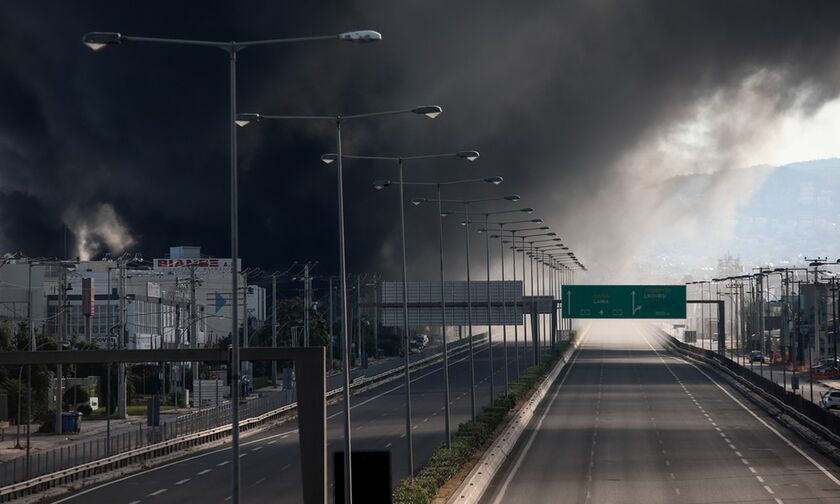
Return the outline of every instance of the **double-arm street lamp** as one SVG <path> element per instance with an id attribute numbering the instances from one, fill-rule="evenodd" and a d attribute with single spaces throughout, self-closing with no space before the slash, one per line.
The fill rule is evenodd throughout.
<path id="1" fill-rule="evenodd" d="M 490 233 L 489 227 L 491 223 L 489 220 L 490 216 L 522 212 L 530 214 L 534 212 L 532 208 L 525 208 L 517 210 L 507 210 L 487 212 L 483 212 L 485 219 L 484 228 L 480 228 L 476 231 L 485 235 L 486 288 L 487 306 L 488 340 L 490 365 L 491 369 L 490 378 L 490 384 L 491 404 L 495 398 L 494 361 L 492 345 L 492 304 L 490 278 L 490 249 L 489 245 Z M 502 304 L 503 351 L 504 369 L 504 390 L 506 395 L 508 391 L 508 352 L 507 352 L 505 294 L 504 284 L 503 281 L 501 286 Z M 506 224 L 542 223 L 542 219 L 526 219 L 524 220 L 518 220 L 494 223 L 502 228 Z"/>
<path id="2" fill-rule="evenodd" d="M 470 371 L 470 394 L 471 418 L 474 422 L 476 418 L 475 389 L 474 358 L 473 330 L 472 317 L 472 302 L 470 260 L 470 235 L 469 231 L 470 227 L 469 210 L 471 205 L 476 204 L 495 202 L 501 201 L 516 202 L 520 200 L 520 196 L 516 194 L 512 194 L 507 196 L 499 197 L 472 199 L 458 199 L 448 200 L 438 199 L 439 205 L 443 203 L 461 205 L 464 207 L 463 213 L 465 217 L 464 225 L 465 229 L 465 248 L 467 263 L 467 307 L 468 339 Z M 440 216 L 447 216 L 457 212 L 440 210 Z M 417 199 L 412 202 L 418 205 L 429 200 L 423 199 Z M 488 333 L 488 347 L 492 350 L 492 341 Z M 491 368 L 490 370 L 492 382 L 492 356 L 491 359 Z M 491 405 L 493 399 L 491 394 Z"/>
<path id="3" fill-rule="evenodd" d="M 500 239 L 501 289 L 502 315 L 503 345 L 503 354 L 505 366 L 504 371 L 504 395 L 508 395 L 509 385 L 509 366 L 507 336 L 507 305 L 505 283 L 505 268 L 504 247 Z M 543 224 L 543 219 L 536 218 L 523 220 L 496 222 L 486 222 L 486 225 L 493 225 L 500 226 L 496 229 L 484 228 L 477 231 L 485 233 L 487 241 L 487 258 L 488 290 L 488 312 L 490 303 L 489 296 L 489 238 L 501 238 L 501 235 L 491 235 L 490 232 L 504 232 L 504 225 L 515 224 Z M 515 333 L 514 337 L 515 347 L 518 343 L 518 324 L 514 325 Z M 518 360 L 518 349 L 515 356 L 517 359 L 516 367 L 518 376 L 519 371 Z M 546 226 L 541 226 L 542 228 L 549 228 Z"/>
<path id="4" fill-rule="evenodd" d="M 113 32 L 92 32 L 83 36 L 83 43 L 95 51 L 125 43 L 144 43 L 206 47 L 220 49 L 227 53 L 229 61 L 230 101 L 230 192 L 232 277 L 232 345 L 231 354 L 232 379 L 231 388 L 232 418 L 232 466 L 233 480 L 232 503 L 238 504 L 240 500 L 239 416 L 239 384 L 240 380 L 238 310 L 238 179 L 235 123 L 237 114 L 236 99 L 236 65 L 238 52 L 249 47 L 332 40 L 363 43 L 381 40 L 381 34 L 371 30 L 362 30 L 329 35 L 246 41 L 242 42 L 230 41 L 209 41 L 131 36 Z M 350 462 L 348 450 L 345 466 L 345 494 L 346 502 L 351 503 L 350 486 Z"/>
<path id="5" fill-rule="evenodd" d="M 516 245 L 516 241 L 517 233 L 536 231 L 548 231 L 550 228 L 546 226 L 535 227 L 522 229 L 504 229 L 499 231 L 503 233 L 510 233 L 512 240 L 501 240 L 502 245 L 511 245 L 512 255 L 512 260 L 513 280 L 516 281 L 516 257 L 515 253 L 520 250 Z M 522 281 L 523 285 L 522 294 L 523 299 L 522 304 L 523 316 L 522 320 L 523 330 L 523 356 L 527 351 L 527 325 L 525 322 L 525 308 L 524 297 L 526 292 L 525 287 L 525 274 L 524 255 L 523 253 L 522 272 Z M 518 342 L 518 324 L 514 326 L 515 334 L 515 343 L 516 365 L 517 377 L 520 373 L 520 360 Z M 533 233 L 525 235 L 518 235 L 523 238 L 538 236 L 555 236 L 554 232 L 544 232 L 542 233 Z"/>
<path id="6" fill-rule="evenodd" d="M 534 276 L 533 253 L 527 253 L 538 249 L 537 243 L 552 242 L 562 242 L 561 238 L 556 237 L 556 233 L 551 232 L 543 234 L 552 238 L 536 240 L 526 240 L 526 236 L 522 236 L 523 268 L 523 279 L 525 276 L 525 261 L 524 257 L 526 254 L 531 258 L 529 270 L 530 272 L 530 286 L 532 301 L 535 294 L 535 280 Z M 532 337 L 534 340 L 534 359 L 533 364 L 539 364 L 540 354 L 540 334 L 539 313 L 536 313 L 537 323 L 532 320 Z M 530 237 L 537 237 L 540 235 L 534 235 Z M 539 289 L 537 289 L 537 294 L 539 293 Z M 536 328 L 536 334 L 533 333 Z M 535 314 L 532 312 L 532 316 Z"/>
<path id="7" fill-rule="evenodd" d="M 400 227 L 401 239 L 403 331 L 405 407 L 406 436 L 409 476 L 414 477 L 413 444 L 411 412 L 410 371 L 410 342 L 408 308 L 407 271 L 406 258 L 404 183 L 404 163 L 411 161 L 415 161 L 446 158 L 459 158 L 472 162 L 479 158 L 480 154 L 474 150 L 464 150 L 450 153 L 403 156 L 344 155 L 341 156 L 347 159 L 387 161 L 396 163 L 398 168 L 399 184 Z M 325 154 L 322 159 L 327 160 L 336 158 L 338 154 Z M 382 183 L 381 188 L 386 187 Z"/>
<path id="8" fill-rule="evenodd" d="M 334 122 L 336 129 L 336 154 L 326 154 L 320 159 L 327 165 L 337 161 L 338 202 L 339 224 L 339 251 L 341 306 L 342 321 L 341 326 L 341 334 L 343 345 L 342 357 L 344 361 L 342 373 L 343 378 L 344 425 L 345 455 L 344 461 L 345 477 L 345 502 L 351 503 L 351 479 L 352 473 L 351 458 L 350 385 L 350 361 L 349 310 L 347 300 L 347 282 L 345 252 L 345 236 L 343 186 L 343 162 L 341 128 L 343 121 L 406 114 L 422 115 L 432 119 L 442 113 L 442 107 L 435 105 L 425 105 L 411 108 L 349 115 L 282 115 L 251 113 L 239 114 L 236 123 L 242 128 L 251 123 L 266 120 L 286 120 L 325 121 Z"/>
<path id="9" fill-rule="evenodd" d="M 403 186 L 435 186 L 437 193 L 436 199 L 438 210 L 439 236 L 440 293 L 441 305 L 441 329 L 444 361 L 443 370 L 444 386 L 445 432 L 447 447 L 451 446 L 450 405 L 449 369 L 448 356 L 447 327 L 445 296 L 445 289 L 444 248 L 441 200 L 441 191 L 443 186 L 451 186 L 472 183 L 489 183 L 497 185 L 503 182 L 502 177 L 493 176 L 483 178 L 433 182 L 405 182 L 402 178 L 400 182 L 385 180 L 374 181 L 374 189 L 381 190 L 395 184 L 400 186 L 400 203 L 403 208 Z M 419 205 L 427 200 L 423 198 L 412 199 L 412 205 Z M 404 291 L 404 311 L 406 307 L 405 302 L 407 298 Z M 405 286 L 405 276 L 402 282 Z M 404 231 L 404 220 L 400 220 L 403 224 Z"/>

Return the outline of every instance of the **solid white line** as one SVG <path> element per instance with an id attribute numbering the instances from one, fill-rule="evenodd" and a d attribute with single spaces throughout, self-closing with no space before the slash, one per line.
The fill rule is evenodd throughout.
<path id="1" fill-rule="evenodd" d="M 516 474 L 532 445 L 545 419 L 567 378 L 571 374 L 572 368 L 580 354 L 580 350 L 583 346 L 585 340 L 588 335 L 588 331 L 591 326 L 587 326 L 581 340 L 581 344 L 573 360 L 569 363 L 569 367 L 566 372 L 545 409 L 527 442 L 498 492 L 496 497 L 493 501 L 493 504 L 502 504 L 505 494 L 510 483 Z"/>
<path id="2" fill-rule="evenodd" d="M 693 363 L 677 357 L 671 357 L 691 366 L 698 371 L 721 390 L 726 395 L 776 436 L 798 453 L 838 486 L 840 486 L 840 481 L 819 463 L 801 449 L 786 438 L 777 430 L 762 419 L 756 414 L 748 408 L 705 372 Z M 646 337 L 641 335 L 652 349 L 653 349 Z"/>

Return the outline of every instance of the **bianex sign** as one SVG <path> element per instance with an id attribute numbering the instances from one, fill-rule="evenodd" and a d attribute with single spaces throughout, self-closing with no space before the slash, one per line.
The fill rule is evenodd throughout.
<path id="1" fill-rule="evenodd" d="M 207 271 L 230 272 L 232 265 L 232 259 L 228 258 L 186 258 L 180 259 L 156 258 L 153 263 L 156 270 L 188 270 L 192 268 L 199 270 Z"/>

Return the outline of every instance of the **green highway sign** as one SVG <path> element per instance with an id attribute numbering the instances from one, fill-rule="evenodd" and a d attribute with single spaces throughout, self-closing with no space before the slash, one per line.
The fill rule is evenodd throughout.
<path id="1" fill-rule="evenodd" d="M 564 318 L 581 319 L 651 319 L 660 318 L 675 319 L 686 318 L 686 285 L 567 285 L 562 288 L 562 312 Z"/>

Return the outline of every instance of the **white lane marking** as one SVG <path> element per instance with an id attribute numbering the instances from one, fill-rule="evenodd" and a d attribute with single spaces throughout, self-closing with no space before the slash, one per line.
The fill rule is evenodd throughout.
<path id="1" fill-rule="evenodd" d="M 269 445 L 273 444 L 277 442 L 277 440 L 272 440 L 267 443 Z"/>
<path id="2" fill-rule="evenodd" d="M 492 504 L 501 504 L 504 500 L 505 494 L 509 485 L 522 463 L 531 447 L 542 424 L 564 384 L 566 379 L 571 373 L 573 365 L 575 364 L 586 339 L 590 326 L 587 326 L 581 338 L 581 344 L 578 349 L 573 360 L 569 364 L 567 371 L 558 385 L 550 401 L 541 416 L 536 426 L 510 472 L 499 489 L 498 493 Z"/>
<path id="3" fill-rule="evenodd" d="M 147 496 L 156 496 L 163 493 L 168 490 L 165 488 L 154 491 Z"/>
<path id="4" fill-rule="evenodd" d="M 127 504 L 138 504 L 142 501 L 136 500 L 134 501 L 132 501 Z"/>
<path id="5" fill-rule="evenodd" d="M 247 453 L 241 453 L 239 456 L 239 458 L 242 458 L 248 455 Z"/>
<path id="6" fill-rule="evenodd" d="M 212 471 L 212 469 L 205 469 L 197 473 L 198 476 L 203 475 L 208 473 Z"/>
<path id="7" fill-rule="evenodd" d="M 187 478 L 180 480 L 175 483 L 175 485 L 181 485 L 190 481 L 192 479 L 188 478 Z"/>
<path id="8" fill-rule="evenodd" d="M 386 447 L 384 448 L 390 448 L 392 446 L 392 442 L 390 442 L 384 446 Z"/>
<path id="9" fill-rule="evenodd" d="M 759 482 L 764 483 L 764 479 L 760 476 L 756 475 L 756 478 Z"/>
<path id="10" fill-rule="evenodd" d="M 765 485 L 764 486 L 765 489 L 768 493 L 773 494 L 775 493 L 769 486 Z"/>
<path id="11" fill-rule="evenodd" d="M 733 401 L 749 414 L 756 420 L 804 458 L 829 479 L 838 486 L 840 486 L 840 481 L 832 474 L 814 459 L 785 437 L 776 429 L 770 425 L 748 408 L 739 400 L 705 372 L 693 363 L 678 357 L 671 357 L 691 366 L 703 375 Z M 653 349 L 652 345 L 648 341 L 648 345 Z M 643 336 L 647 343 L 647 338 Z"/>
<path id="12" fill-rule="evenodd" d="M 252 453 L 253 452 L 261 450 L 264 447 L 260 446 L 258 446 L 251 449 Z"/>
<path id="13" fill-rule="evenodd" d="M 194 460 L 216 454 L 230 451 L 230 447 L 225 447 L 220 449 L 207 452 L 175 461 L 132 474 L 77 492 L 72 495 L 56 501 L 52 504 L 60 504 L 99 490 L 106 487 L 132 479 L 136 477 Z M 284 439 L 290 435 L 295 433 L 299 430 L 297 428 L 287 432 L 264 437 L 243 443 L 239 446 L 247 446 L 254 443 L 262 442 L 268 439 L 279 438 Z M 374 397 L 351 406 L 351 410 L 392 392 L 404 386 L 404 384 L 402 384 Z M 442 365 L 436 370 L 432 370 L 422 375 L 412 378 L 412 382 L 422 379 L 442 369 Z M 449 363 L 450 367 L 468 359 L 470 355 L 467 355 Z M 488 350 L 485 347 L 474 352 L 474 356 Z M 342 410 L 328 417 L 329 420 L 337 416 L 343 414 Z M 230 462 L 225 461 L 216 465 L 222 466 Z M 400 408 L 400 406 L 394 408 L 394 412 Z M 229 495 L 225 500 L 231 500 Z"/>
<path id="14" fill-rule="evenodd" d="M 228 459 L 217 464 L 217 466 L 223 466 L 231 462 Z"/>

